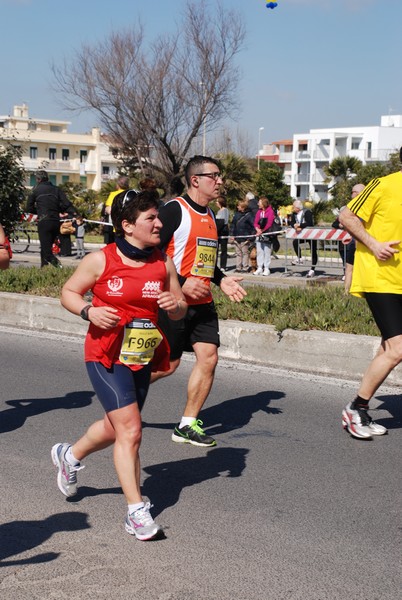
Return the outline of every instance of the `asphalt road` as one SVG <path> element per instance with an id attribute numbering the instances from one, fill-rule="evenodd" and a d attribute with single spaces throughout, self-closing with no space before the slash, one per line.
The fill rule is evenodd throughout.
<path id="1" fill-rule="evenodd" d="M 375 419 L 389 427 L 389 435 L 371 442 L 355 441 L 340 428 L 340 412 L 354 392 L 355 383 L 312 377 L 221 361 L 209 402 L 201 415 L 209 432 L 216 436 L 219 446 L 209 450 L 171 443 L 170 434 L 182 411 L 185 385 L 192 362 L 187 356 L 176 375 L 152 386 L 143 414 L 144 432 L 141 450 L 143 494 L 152 500 L 154 518 L 164 527 L 165 539 L 141 543 L 124 532 L 125 504 L 112 463 L 110 449 L 86 458 L 86 468 L 78 473 L 80 488 L 78 496 L 68 500 L 57 490 L 56 471 L 50 460 L 50 446 L 59 441 L 73 441 L 103 412 L 92 392 L 82 361 L 82 339 L 2 328 L 0 351 L 2 386 L 0 409 L 0 450 L 1 454 L 0 597 L 4 600 L 85 599 L 114 600 L 297 600 L 396 600 L 401 589 L 400 539 L 402 406 L 394 390 L 383 388 L 373 403 Z"/>

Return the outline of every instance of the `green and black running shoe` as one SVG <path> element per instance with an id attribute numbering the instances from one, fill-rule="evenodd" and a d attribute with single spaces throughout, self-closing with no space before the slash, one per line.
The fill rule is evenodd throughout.
<path id="1" fill-rule="evenodd" d="M 211 447 L 216 445 L 216 440 L 206 434 L 202 428 L 203 422 L 195 419 L 191 425 L 187 425 L 180 428 L 178 423 L 172 435 L 172 441 L 179 443 L 189 443 L 197 446 L 206 447 Z"/>

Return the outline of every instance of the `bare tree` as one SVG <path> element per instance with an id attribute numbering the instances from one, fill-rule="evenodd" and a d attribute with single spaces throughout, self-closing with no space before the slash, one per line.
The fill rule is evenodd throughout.
<path id="1" fill-rule="evenodd" d="M 213 11 L 205 0 L 185 4 L 182 20 L 174 34 L 160 36 L 145 48 L 144 27 L 140 24 L 129 31 L 112 33 L 107 40 L 94 46 L 85 45 L 77 50 L 73 59 L 53 68 L 56 92 L 61 95 L 65 107 L 74 111 L 92 110 L 98 115 L 101 127 L 123 159 L 135 160 L 150 171 L 156 170 L 168 181 L 181 173 L 193 141 L 204 128 L 211 130 L 225 117 L 235 115 L 238 109 L 237 98 L 237 87 L 240 74 L 234 59 L 241 49 L 245 36 L 243 21 L 238 13 L 225 9 L 218 3 Z"/>

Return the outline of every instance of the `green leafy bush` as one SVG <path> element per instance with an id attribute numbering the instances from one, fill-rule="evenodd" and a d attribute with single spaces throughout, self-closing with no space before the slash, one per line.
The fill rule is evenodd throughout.
<path id="1" fill-rule="evenodd" d="M 21 266 L 5 271 L 0 271 L 0 292 L 18 293 L 58 298 L 62 287 L 67 279 L 71 276 L 75 269 L 71 267 L 60 269 L 56 269 L 52 265 L 42 269 Z"/>
<path id="2" fill-rule="evenodd" d="M 220 319 L 232 319 L 273 325 L 279 332 L 285 329 L 306 330 L 317 330 L 378 336 L 378 330 L 373 320 L 365 301 L 361 299 L 345 295 L 342 287 L 329 286 L 301 288 L 297 287 L 268 289 L 257 286 L 247 287 L 247 295 L 242 303 L 231 303 L 220 290 L 214 289 L 214 298 Z"/>

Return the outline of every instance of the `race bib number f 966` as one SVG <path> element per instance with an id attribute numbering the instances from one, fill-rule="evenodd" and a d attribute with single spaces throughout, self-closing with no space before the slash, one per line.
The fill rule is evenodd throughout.
<path id="1" fill-rule="evenodd" d="M 135 365 L 146 365 L 152 360 L 155 350 L 159 345 L 163 338 L 157 327 L 148 319 L 135 319 L 125 326 L 124 332 L 124 336 L 120 352 L 119 360 L 124 364 Z"/>
<path id="2" fill-rule="evenodd" d="M 197 242 L 195 260 L 194 264 L 191 270 L 191 274 L 195 276 L 199 276 L 211 278 L 213 277 L 216 263 L 218 247 L 218 241 L 213 239 L 201 238 L 197 238 Z"/>

